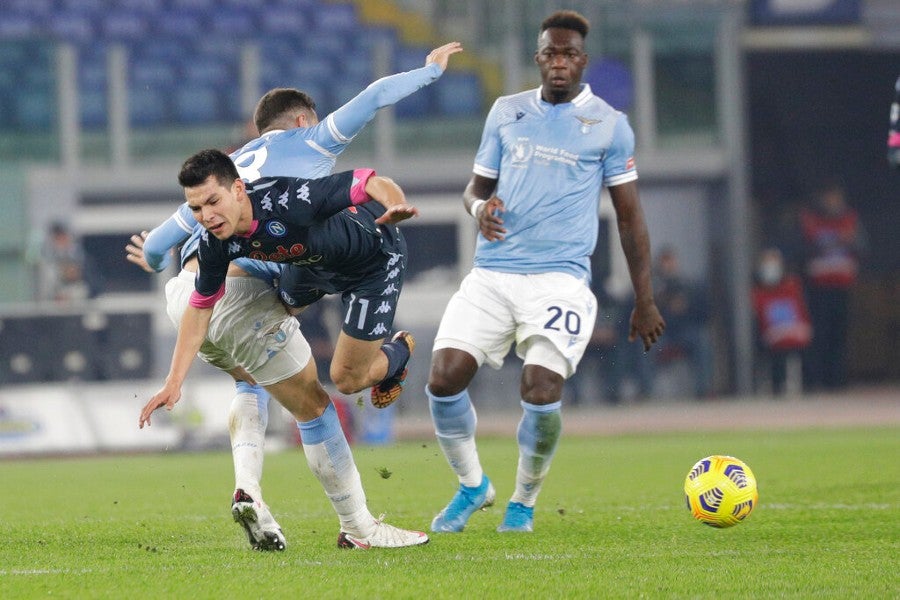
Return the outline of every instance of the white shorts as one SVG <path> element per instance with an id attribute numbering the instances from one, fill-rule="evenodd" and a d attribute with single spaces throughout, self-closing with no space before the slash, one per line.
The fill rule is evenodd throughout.
<path id="1" fill-rule="evenodd" d="M 453 348 L 465 351 L 475 358 L 479 366 L 485 363 L 499 370 L 514 341 L 517 355 L 527 364 L 540 365 L 567 378 L 574 373 L 590 339 L 596 317 L 597 300 L 585 281 L 565 273 L 513 274 L 475 268 L 464 278 L 459 289 L 452 297 L 443 315 L 434 344 L 434 349 Z"/>
<path id="2" fill-rule="evenodd" d="M 248 277 L 227 277 L 225 294 L 215 305 L 206 339 L 200 349 L 199 356 L 206 362 L 226 371 L 239 365 L 249 372 L 260 385 L 268 385 L 284 380 L 302 370 L 312 357 L 311 348 L 300 331 L 297 320 L 288 314 L 279 300 L 275 289 L 262 280 Z M 195 273 L 183 271 L 166 283 L 167 312 L 177 329 L 194 288 Z"/>

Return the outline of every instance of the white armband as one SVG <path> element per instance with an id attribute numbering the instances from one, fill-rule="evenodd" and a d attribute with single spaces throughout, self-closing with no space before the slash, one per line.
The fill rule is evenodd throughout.
<path id="1" fill-rule="evenodd" d="M 477 199 L 471 204 L 469 212 L 473 218 L 478 219 L 478 211 L 480 207 L 486 203 L 486 200 L 481 199 Z"/>

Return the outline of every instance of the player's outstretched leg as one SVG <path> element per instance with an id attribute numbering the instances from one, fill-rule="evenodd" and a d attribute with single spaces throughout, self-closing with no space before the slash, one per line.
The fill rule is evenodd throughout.
<path id="1" fill-rule="evenodd" d="M 397 548 L 421 545 L 428 543 L 429 539 L 426 533 L 419 531 L 402 529 L 385 523 L 380 519 L 384 516 L 375 521 L 371 532 L 365 537 L 342 531 L 338 539 L 338 547 L 346 549 Z"/>
<path id="2" fill-rule="evenodd" d="M 281 528 L 275 520 L 265 503 L 254 499 L 242 489 L 237 489 L 234 494 L 232 502 L 232 513 L 234 520 L 243 527 L 254 550 L 269 551 L 283 551 L 286 546 L 286 541 L 283 535 Z"/>
<path id="3" fill-rule="evenodd" d="M 402 392 L 408 372 L 407 365 L 415 346 L 415 339 L 409 331 L 398 331 L 392 338 L 390 342 L 383 344 L 381 348 L 388 358 L 388 376 L 379 383 L 371 388 L 371 403 L 378 408 L 385 408 L 397 400 Z"/>
<path id="4" fill-rule="evenodd" d="M 378 548 L 393 548 L 420 545 L 428 542 L 428 537 L 424 532 L 402 530 L 374 518 L 368 510 L 360 476 L 333 404 L 329 404 L 321 416 L 312 420 L 298 423 L 304 450 L 309 466 L 322 485 L 340 520 L 339 547 L 363 549 Z"/>

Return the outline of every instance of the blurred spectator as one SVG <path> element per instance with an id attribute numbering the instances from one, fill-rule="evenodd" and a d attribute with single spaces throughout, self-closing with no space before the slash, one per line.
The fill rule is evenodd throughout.
<path id="1" fill-rule="evenodd" d="M 660 340 L 658 349 L 654 354 L 655 361 L 649 362 L 663 363 L 683 358 L 690 364 L 696 398 L 706 398 L 712 395 L 712 355 L 708 324 L 709 316 L 706 288 L 702 283 L 689 280 L 682 273 L 678 253 L 673 247 L 664 247 L 657 256 L 653 287 L 655 292 L 656 302 L 667 324 L 665 334 Z"/>
<path id="2" fill-rule="evenodd" d="M 31 252 L 31 260 L 36 264 L 38 271 L 38 287 L 37 292 L 38 300 L 47 300 L 64 303 L 81 301 L 97 296 L 102 288 L 102 280 L 98 269 L 93 267 L 91 262 L 85 254 L 80 243 L 63 222 L 56 222 L 51 225 L 47 236 L 41 240 Z"/>
<path id="3" fill-rule="evenodd" d="M 847 204 L 844 189 L 839 183 L 829 182 L 824 185 L 816 195 L 813 206 L 803 209 L 800 215 L 801 232 L 804 245 L 804 271 L 814 334 L 804 367 L 805 383 L 812 389 L 822 388 L 836 389 L 846 385 L 845 351 L 848 328 L 850 294 L 856 283 L 859 267 L 859 259 L 865 247 L 865 237 L 856 211 Z"/>
<path id="4" fill-rule="evenodd" d="M 800 367 L 802 360 L 801 352 L 809 346 L 812 335 L 812 328 L 801 279 L 796 275 L 787 273 L 782 252 L 775 248 L 766 248 L 760 253 L 757 265 L 757 277 L 752 292 L 752 299 L 756 322 L 757 341 L 762 365 L 770 380 L 773 394 L 779 395 L 785 392 L 788 378 L 788 365 Z"/>
<path id="5" fill-rule="evenodd" d="M 600 398 L 611 404 L 620 404 L 627 394 L 626 385 L 630 381 L 636 385 L 637 400 L 649 398 L 652 392 L 652 371 L 648 370 L 651 359 L 643 353 L 643 348 L 639 341 L 628 342 L 631 310 L 635 302 L 629 281 L 620 282 L 613 277 L 593 279 L 592 288 L 598 300 L 598 312 L 593 333 L 577 371 L 568 383 L 572 403 L 576 405 L 594 398 Z M 595 393 L 589 386 L 598 386 Z"/>

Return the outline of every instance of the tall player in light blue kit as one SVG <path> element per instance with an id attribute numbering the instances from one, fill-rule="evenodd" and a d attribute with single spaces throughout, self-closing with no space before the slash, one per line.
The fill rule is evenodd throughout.
<path id="1" fill-rule="evenodd" d="M 515 488 L 498 531 L 531 532 L 536 499 L 549 469 L 561 431 L 561 397 L 564 381 L 574 373 L 591 335 L 598 305 L 590 287 L 590 261 L 598 236 L 598 203 L 603 185 L 609 189 L 635 294 L 635 307 L 631 315 L 630 342 L 639 336 L 648 350 L 666 327 L 652 297 L 650 240 L 637 192 L 633 133 L 625 116 L 596 96 L 580 79 L 588 60 L 583 45 L 589 26 L 586 18 L 573 11 L 559 11 L 546 18 L 541 25 L 535 57 L 543 81 L 540 88 L 497 99 L 487 117 L 471 180 L 463 193 L 464 204 L 479 226 L 474 266 L 448 304 L 438 329 L 426 392 L 438 441 L 459 481 L 458 491 L 431 523 L 434 532 L 461 532 L 473 512 L 494 502 L 496 491 L 480 465 L 475 441 L 476 415 L 467 388 L 482 363 L 499 369 L 513 342 L 524 363 L 520 385 L 523 413 L 518 429 L 519 457 Z"/>
<path id="2" fill-rule="evenodd" d="M 315 178 L 330 174 L 338 156 L 382 107 L 391 105 L 438 79 L 447 67 L 450 56 L 463 50 L 459 43 L 453 42 L 434 49 L 426 58 L 424 67 L 377 80 L 346 104 L 318 122 L 313 99 L 299 90 L 283 88 L 270 91 L 259 102 L 253 119 L 261 135 L 230 155 L 244 180 L 252 181 L 263 176 L 287 176 Z M 235 473 L 235 491 L 232 509 L 236 520 L 243 525 L 254 548 L 265 550 L 282 550 L 285 544 L 281 529 L 262 500 L 261 481 L 269 396 L 263 387 L 244 380 L 238 375 L 236 379 L 237 393 L 231 403 L 229 418 Z M 337 340 L 331 378 L 341 392 L 352 393 L 384 381 L 388 382 L 388 392 L 400 387 L 395 380 L 404 373 L 413 340 L 400 334 L 385 344 L 384 334 L 373 336 L 348 330 L 346 326 Z M 165 222 L 148 234 L 135 235 L 127 249 L 129 260 L 149 271 L 161 271 L 168 266 L 171 249 L 186 241 L 181 252 L 182 278 L 189 282 L 199 237 L 204 230 L 185 203 Z M 243 258 L 235 261 L 239 272 L 271 282 L 282 275 L 282 265 Z M 263 308 L 267 303 L 247 297 L 246 303 L 248 315 L 254 311 L 254 303 Z M 233 357 L 222 357 L 221 369 L 232 373 Z M 379 316 L 383 321 L 392 320 L 399 290 L 391 300 L 391 314 Z M 336 419 L 332 411 L 325 416 Z"/>

